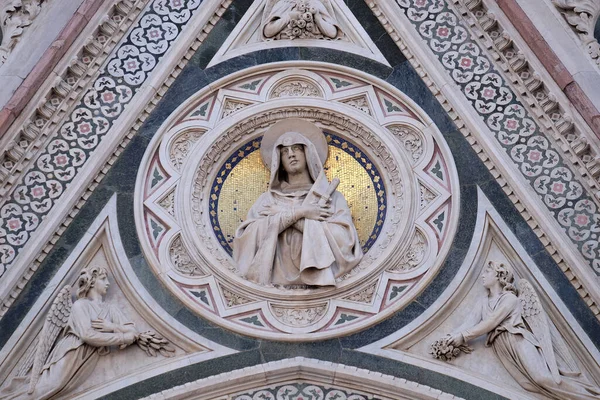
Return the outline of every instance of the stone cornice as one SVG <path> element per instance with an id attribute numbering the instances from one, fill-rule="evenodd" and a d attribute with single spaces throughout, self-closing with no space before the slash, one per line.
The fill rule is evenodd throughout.
<path id="1" fill-rule="evenodd" d="M 492 0 L 473 1 L 465 0 L 453 0 L 457 11 L 466 17 L 466 21 L 473 31 L 473 36 L 491 55 L 498 69 L 505 74 L 508 83 L 521 98 L 524 105 L 529 108 L 531 114 L 538 119 L 541 128 L 557 143 L 566 160 L 573 165 L 572 169 L 581 175 L 581 181 L 588 186 L 588 190 L 597 202 L 600 191 L 600 147 L 597 136 L 600 132 L 596 132 L 588 128 L 584 121 L 571 114 L 572 104 L 569 98 L 560 91 L 574 82 L 570 74 L 550 49 L 539 49 L 549 61 L 540 60 L 543 65 L 548 67 L 549 77 L 540 69 L 535 56 L 528 48 L 529 41 L 510 33 L 507 19 L 496 15 L 488 8 L 496 2 Z M 519 6 L 514 4 L 510 12 L 517 13 L 514 8 Z M 519 22 L 515 21 L 514 26 L 518 28 Z M 557 87 L 552 83 L 552 78 L 556 81 Z M 500 1 L 499 5 L 506 2 Z"/>
<path id="2" fill-rule="evenodd" d="M 28 164 L 44 149 L 49 136 L 55 133 L 99 73 L 100 67 L 108 57 L 110 53 L 134 22 L 149 0 L 113 0 L 114 4 L 106 8 L 106 15 L 94 18 L 99 24 L 95 27 L 90 27 L 85 31 L 90 33 L 89 37 L 79 39 L 58 64 L 56 69 L 61 72 L 51 72 L 44 84 L 25 81 L 2 111 L 13 113 L 17 119 L 10 129 L 3 134 L 1 139 L 0 170 L 0 197 L 4 203 L 12 190 L 27 169 Z M 33 90 L 40 84 L 38 93 L 33 93 L 28 105 L 22 104 L 29 89 Z M 57 57 L 50 51 L 46 57 Z M 75 17 L 80 20 L 84 19 L 83 14 Z M 33 74 L 31 79 L 37 79 Z M 4 124 L 0 129 L 5 129 Z M 27 87 L 28 83 L 33 86 Z"/>

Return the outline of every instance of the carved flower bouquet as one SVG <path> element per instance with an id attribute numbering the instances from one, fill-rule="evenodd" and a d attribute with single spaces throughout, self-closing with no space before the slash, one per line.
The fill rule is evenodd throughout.
<path id="1" fill-rule="evenodd" d="M 474 350 L 465 344 L 457 346 L 449 343 L 450 337 L 452 336 L 448 335 L 444 337 L 435 341 L 431 344 L 430 353 L 434 358 L 443 360 L 444 361 L 450 361 L 460 355 L 461 351 L 468 354 Z"/>
<path id="2" fill-rule="evenodd" d="M 309 2 L 305 1 L 299 1 L 296 7 L 298 17 L 289 21 L 286 31 L 287 35 L 292 39 L 301 38 L 313 38 L 318 33 L 315 28 L 314 19 L 314 14 L 316 11 L 314 7 L 310 6 Z"/>
<path id="3" fill-rule="evenodd" d="M 159 353 L 165 357 L 173 357 L 175 354 L 175 348 L 165 339 L 159 335 L 155 332 L 151 331 L 145 331 L 147 332 L 140 333 L 137 339 L 137 344 L 140 348 L 146 352 L 148 356 L 152 356 L 155 357 Z"/>

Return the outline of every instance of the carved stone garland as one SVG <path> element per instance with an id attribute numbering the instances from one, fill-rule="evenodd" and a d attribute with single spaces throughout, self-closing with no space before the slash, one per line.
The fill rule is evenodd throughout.
<path id="1" fill-rule="evenodd" d="M 42 6 L 45 2 L 44 0 L 26 0 L 10 1 L 6 0 L 0 7 L 0 66 L 4 64 L 8 56 L 22 36 L 25 29 L 30 26 L 41 10 Z"/>
<path id="2" fill-rule="evenodd" d="M 200 92 L 177 110 L 161 129 L 148 150 L 140 170 L 136 191 L 136 224 L 146 258 L 156 274 L 174 294 L 196 312 L 214 322 L 241 333 L 283 340 L 310 340 L 341 335 L 372 325 L 406 304 L 430 278 L 442 262 L 455 229 L 458 203 L 452 194 L 457 178 L 448 150 L 437 130 L 425 127 L 428 123 L 402 96 L 388 87 L 348 74 L 348 69 L 332 72 L 330 65 L 326 70 L 315 67 L 295 70 L 285 66 L 266 74 L 246 71 L 209 91 Z M 371 234 L 360 239 L 364 249 L 368 250 L 362 262 L 348 274 L 339 278 L 337 288 L 324 288 L 259 286 L 239 276 L 230 254 L 231 231 L 225 232 L 231 224 L 219 225 L 220 218 L 229 218 L 234 211 L 225 212 L 217 205 L 228 179 L 251 168 L 253 176 L 267 170 L 254 159 L 263 133 L 274 123 L 285 118 L 304 118 L 323 128 L 331 146 L 337 145 L 358 170 L 365 168 L 378 191 L 378 210 L 366 211 L 356 207 L 352 218 L 377 214 L 377 222 Z M 243 186 L 233 203 L 242 210 L 255 200 L 243 198 Z M 245 104 L 233 109 L 226 104 Z"/>
<path id="3" fill-rule="evenodd" d="M 594 0 L 552 0 L 553 4 L 560 10 L 566 20 L 572 28 L 578 35 L 584 47 L 596 64 L 600 66 L 600 44 L 594 36 L 594 29 L 597 21 L 600 15 L 600 3 Z"/>

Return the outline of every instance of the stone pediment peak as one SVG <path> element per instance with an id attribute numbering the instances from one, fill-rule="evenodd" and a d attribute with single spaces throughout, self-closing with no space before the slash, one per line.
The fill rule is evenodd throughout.
<path id="1" fill-rule="evenodd" d="M 290 35 L 284 32 L 287 28 L 283 29 L 281 33 L 273 37 L 265 37 L 264 30 L 264 21 L 273 10 L 277 11 L 277 6 L 282 0 L 255 0 L 208 65 L 210 67 L 229 59 L 245 54 L 265 49 L 288 47 L 320 47 L 344 51 L 365 57 L 386 65 L 390 66 L 388 62 L 345 3 L 340 0 L 321 0 L 325 11 L 332 14 L 331 19 L 337 28 L 337 36 L 331 38 L 318 32 L 318 28 L 314 28 L 315 33 L 310 32 L 306 34 L 306 30 L 293 29 L 288 23 Z M 296 0 L 296 3 L 304 3 L 304 0 Z M 300 21 L 303 27 L 304 22 Z"/>

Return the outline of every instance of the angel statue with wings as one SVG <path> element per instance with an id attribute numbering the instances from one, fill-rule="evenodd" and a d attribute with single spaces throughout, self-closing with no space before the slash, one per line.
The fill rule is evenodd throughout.
<path id="1" fill-rule="evenodd" d="M 478 323 L 462 332 L 449 335 L 446 339 L 448 346 L 463 349 L 468 341 L 482 335 L 487 334 L 486 346 L 491 346 L 495 353 L 511 376 L 526 390 L 541 394 L 551 399 L 569 399 L 573 400 L 600 399 L 600 388 L 589 383 L 581 373 L 577 371 L 577 367 L 569 352 L 564 341 L 555 330 L 542 307 L 540 301 L 531 284 L 526 279 L 520 279 L 516 288 L 513 271 L 509 266 L 502 263 L 490 261 L 482 273 L 483 286 L 487 289 L 488 294 L 478 311 Z"/>
<path id="2" fill-rule="evenodd" d="M 0 393 L 0 399 L 33 399 L 38 400 L 61 396 L 80 385 L 93 371 L 100 356 L 108 355 L 111 346 L 118 346 L 122 349 L 135 342 L 151 356 L 159 352 L 165 356 L 172 356 L 175 350 L 166 340 L 151 331 L 142 333 L 138 332 L 133 323 L 128 320 L 118 307 L 106 303 L 102 300 L 109 286 L 107 271 L 104 267 L 88 266 L 81 271 L 77 284 L 77 301 L 71 302 L 71 286 L 67 285 L 59 292 L 50 309 L 36 345 L 26 355 L 14 378 Z"/>

